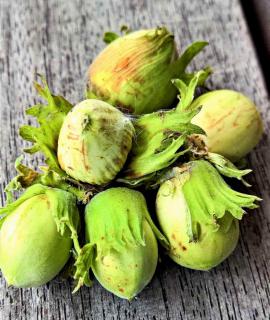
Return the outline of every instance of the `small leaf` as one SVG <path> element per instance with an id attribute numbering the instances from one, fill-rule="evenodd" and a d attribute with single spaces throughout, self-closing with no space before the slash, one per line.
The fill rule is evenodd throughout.
<path id="1" fill-rule="evenodd" d="M 207 79 L 213 72 L 212 68 L 208 66 L 201 70 L 200 70 L 201 72 L 198 81 L 198 86 L 204 86 L 205 82 Z M 186 73 L 185 71 L 185 73 L 181 75 L 181 79 L 187 84 L 189 84 L 192 79 L 193 79 L 197 72 L 190 73 Z"/>
<path id="2" fill-rule="evenodd" d="M 88 243 L 83 247 L 75 258 L 75 272 L 73 276 L 73 277 L 76 281 L 76 285 L 72 292 L 72 293 L 76 293 L 80 288 L 81 286 L 85 285 L 90 287 L 92 284 L 92 282 L 89 276 L 89 271 L 92 266 L 93 262 L 94 254 L 94 247 L 92 244 Z"/>
<path id="3" fill-rule="evenodd" d="M 119 38 L 119 35 L 113 32 L 105 32 L 103 37 L 103 41 L 107 44 L 109 44 L 118 38 Z"/>
<path id="4" fill-rule="evenodd" d="M 196 87 L 197 89 L 198 82 L 201 77 L 204 73 L 203 69 L 202 71 L 197 72 L 189 82 L 188 85 L 185 82 L 180 79 L 176 79 L 172 80 L 173 84 L 176 86 L 180 93 L 178 97 L 180 101 L 179 102 L 176 108 L 176 110 L 183 111 L 188 110 L 188 109 L 192 102 L 194 98 Z"/>
<path id="5" fill-rule="evenodd" d="M 242 177 L 248 174 L 253 171 L 249 169 L 239 170 L 233 163 L 221 155 L 215 153 L 211 153 L 209 152 L 206 158 L 208 160 L 212 163 L 221 174 L 227 177 L 234 178 L 235 178 L 241 181 L 245 186 L 250 187 L 250 184 L 246 182 Z"/>
<path id="6" fill-rule="evenodd" d="M 172 67 L 176 69 L 174 70 L 177 70 L 177 74 L 179 75 L 183 73 L 188 65 L 196 55 L 202 51 L 208 44 L 208 42 L 203 41 L 199 41 L 191 44 L 178 59 L 173 65 Z"/>
<path id="7" fill-rule="evenodd" d="M 34 184 L 39 180 L 40 174 L 37 172 L 26 166 L 21 163 L 23 156 L 21 156 L 16 159 L 15 164 L 15 168 L 16 170 L 19 174 L 9 182 L 5 189 L 5 190 L 7 197 L 7 204 L 8 204 L 14 201 L 13 193 L 14 191 L 18 191 L 28 187 Z"/>

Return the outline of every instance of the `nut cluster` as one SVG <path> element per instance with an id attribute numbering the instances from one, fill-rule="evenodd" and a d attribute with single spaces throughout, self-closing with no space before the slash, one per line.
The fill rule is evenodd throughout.
<path id="1" fill-rule="evenodd" d="M 46 160 L 38 172 L 22 164 L 22 156 L 14 162 L 18 174 L 6 186 L 7 203 L 0 211 L 0 268 L 8 284 L 17 287 L 39 287 L 51 280 L 64 269 L 73 280 L 75 293 L 83 285 L 92 286 L 91 271 L 103 287 L 121 298 L 132 299 L 151 281 L 157 267 L 159 252 L 163 252 L 180 266 L 198 270 L 208 270 L 218 265 L 232 253 L 239 239 L 239 222 L 247 209 L 255 209 L 260 198 L 233 189 L 229 182 L 234 178 L 249 186 L 243 177 L 252 171 L 237 165 L 256 146 L 262 135 L 262 121 L 255 105 L 244 95 L 233 90 L 213 90 L 198 96 L 198 87 L 203 87 L 212 70 L 208 67 L 188 73 L 186 69 L 189 63 L 208 43 L 201 41 L 193 43 L 180 56 L 176 48 L 174 37 L 166 28 L 161 28 L 131 32 L 124 28 L 125 34 L 121 36 L 111 32 L 104 35 L 108 45 L 91 64 L 88 74 L 86 99 L 73 105 L 63 97 L 52 94 L 45 79 L 41 76 L 41 84 L 35 83 L 36 90 L 48 103 L 33 106 L 25 112 L 36 118 L 39 127 L 23 126 L 19 130 L 22 138 L 34 144 L 23 152 L 31 153 L 42 152 Z M 156 210 L 150 214 L 147 205 L 155 200 Z M 18 199 L 14 199 L 14 191 L 23 191 Z M 149 189 L 154 189 L 156 200 L 149 194 Z"/>

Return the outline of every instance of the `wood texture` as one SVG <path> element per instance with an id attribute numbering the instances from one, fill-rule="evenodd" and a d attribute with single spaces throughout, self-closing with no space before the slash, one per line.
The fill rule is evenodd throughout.
<path id="1" fill-rule="evenodd" d="M 18 1 L 0 0 L 0 100 L 1 116 L 0 121 L 1 199 L 4 203 L 3 190 L 8 180 L 15 174 L 13 162 L 26 144 L 18 137 L 18 129 L 21 124 L 31 122 L 24 114 L 25 108 L 37 101 L 37 95 L 32 85 L 36 72 L 45 74 L 54 93 L 61 93 L 74 103 L 83 98 L 86 70 L 93 58 L 104 46 L 101 38 L 104 31 L 111 29 L 118 31 L 120 25 L 127 23 L 133 28 L 147 27 L 165 24 L 175 33 L 178 44 L 183 48 L 192 41 L 202 39 L 210 41 L 210 46 L 196 61 L 196 67 L 205 65 L 205 61 L 214 68 L 215 72 L 210 83 L 210 87 L 231 88 L 241 90 L 253 99 L 259 107 L 265 123 L 265 134 L 263 140 L 250 157 L 250 162 L 254 172 L 249 179 L 253 184 L 251 191 L 260 195 L 264 200 L 259 209 L 247 215 L 241 225 L 241 240 L 233 255 L 220 266 L 209 272 L 193 271 L 179 267 L 167 259 L 163 259 L 151 284 L 132 302 L 124 301 L 107 292 L 96 283 L 93 288 L 82 288 L 78 294 L 72 295 L 70 283 L 57 278 L 45 286 L 35 289 L 21 289 L 7 288 L 3 277 L 0 282 L 0 319 L 33 319 L 156 319 L 211 319 L 216 320 L 243 319 L 270 319 L 270 269 L 269 265 L 270 249 L 270 107 L 260 68 L 257 61 L 240 5 L 237 0 L 155 0 L 116 0 L 72 1 L 58 0 L 46 1 L 40 0 Z M 32 160 L 27 156 L 27 163 L 36 166 L 38 157 Z"/>

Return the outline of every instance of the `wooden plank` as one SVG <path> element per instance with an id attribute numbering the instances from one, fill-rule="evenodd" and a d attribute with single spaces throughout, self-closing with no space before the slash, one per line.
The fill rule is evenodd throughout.
<path id="1" fill-rule="evenodd" d="M 96 282 L 93 288 L 83 288 L 77 295 L 72 295 L 70 283 L 63 281 L 58 278 L 43 287 L 35 289 L 21 289 L 7 288 L 3 277 L 0 282 L 0 319 L 11 319 L 181 319 L 211 319 L 215 320 L 244 319 L 269 319 L 270 309 L 269 281 L 270 223 L 270 140 L 269 136 L 270 124 L 270 111 L 269 102 L 262 76 L 247 29 L 240 5 L 237 0 L 191 0 L 187 1 L 143 0 L 113 0 L 77 1 L 51 0 L 13 1 L 1 0 L 0 5 L 0 99 L 1 115 L 0 122 L 1 198 L 4 202 L 3 190 L 6 183 L 15 173 L 13 166 L 14 161 L 26 144 L 17 136 L 19 126 L 30 121 L 24 114 L 25 108 L 38 100 L 32 84 L 37 71 L 46 75 L 49 83 L 56 93 L 62 93 L 73 102 L 82 100 L 87 67 L 94 57 L 104 46 L 101 39 L 103 32 L 109 29 L 117 30 L 121 24 L 127 23 L 134 28 L 147 27 L 165 24 L 175 33 L 177 41 L 182 48 L 192 41 L 202 39 L 210 41 L 210 46 L 195 64 L 197 67 L 205 65 L 205 61 L 214 67 L 215 71 L 209 87 L 223 87 L 241 90 L 256 101 L 262 113 L 265 124 L 265 135 L 257 149 L 250 157 L 250 162 L 255 173 L 249 178 L 253 184 L 252 191 L 262 196 L 264 200 L 260 209 L 246 216 L 241 227 L 241 241 L 233 255 L 220 266 L 209 272 L 199 272 L 181 268 L 164 257 L 151 284 L 131 303 L 115 297 L 104 290 Z M 27 163 L 37 166 L 37 158 L 31 160 L 28 156 Z"/>

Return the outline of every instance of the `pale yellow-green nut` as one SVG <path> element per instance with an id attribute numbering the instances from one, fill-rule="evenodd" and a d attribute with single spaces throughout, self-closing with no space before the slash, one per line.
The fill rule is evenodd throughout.
<path id="1" fill-rule="evenodd" d="M 206 136 L 200 136 L 205 142 L 210 152 L 218 153 L 229 159 L 233 162 L 239 160 L 248 154 L 258 143 L 263 133 L 263 127 L 260 115 L 254 103 L 247 97 L 237 91 L 229 90 L 215 90 L 202 95 L 195 99 L 191 106 L 193 108 L 202 107 L 200 112 L 193 118 L 192 122 L 200 127 L 206 132 Z"/>
<path id="2" fill-rule="evenodd" d="M 88 76 L 88 97 L 97 97 L 129 113 L 140 114 L 149 113 L 162 108 L 170 107 L 177 95 L 177 90 L 170 81 L 174 78 L 181 78 L 188 80 L 190 75 L 185 73 L 185 69 L 194 56 L 198 54 L 207 44 L 206 42 L 198 42 L 194 43 L 179 57 L 177 53 L 174 37 L 165 27 L 153 29 L 136 31 L 118 38 L 108 45 L 97 57 L 90 66 Z"/>
<path id="3" fill-rule="evenodd" d="M 144 196 L 140 192 L 126 188 L 110 188 L 94 196 L 90 202 L 86 207 L 85 213 L 86 235 L 87 244 L 82 249 L 76 259 L 75 266 L 75 273 L 74 277 L 77 281 L 76 291 L 82 284 L 91 285 L 91 281 L 89 278 L 89 269 L 91 269 L 98 280 L 104 288 L 122 298 L 130 300 L 138 294 L 151 280 L 153 276 L 157 265 L 158 257 L 158 253 L 157 238 L 163 246 L 168 247 L 168 241 L 160 232 L 154 224 L 148 212 Z"/>
<path id="4" fill-rule="evenodd" d="M 76 206 L 76 198 L 71 194 L 63 190 L 50 188 L 39 185 L 34 185 L 28 189 L 18 200 L 0 209 L 0 214 L 4 216 L 1 221 L 0 240 L 0 268 L 8 284 L 17 287 L 36 287 L 44 284 L 53 279 L 61 270 L 69 259 L 72 247 L 72 238 L 71 233 L 76 234 L 79 223 L 79 215 Z"/>
<path id="5" fill-rule="evenodd" d="M 162 184 L 157 194 L 156 207 L 156 212 L 161 229 L 170 242 L 170 247 L 169 256 L 179 265 L 193 269 L 200 270 L 208 270 L 216 266 L 229 256 L 235 248 L 237 244 L 239 236 L 239 221 L 245 212 L 243 208 L 255 208 L 254 200 L 259 200 L 259 198 L 234 191 L 228 186 L 213 166 L 205 160 L 198 160 L 189 162 L 181 167 L 175 167 L 173 170 L 173 177 Z"/>
<path id="6" fill-rule="evenodd" d="M 122 112 L 105 102 L 93 99 L 89 99 L 83 101 L 78 104 L 69 112 L 64 121 L 59 135 L 58 144 L 58 160 L 61 167 L 68 175 L 77 180 L 88 183 L 97 185 L 101 185 L 113 180 L 117 173 L 122 169 L 132 145 L 134 130 L 132 123 Z"/>
<path id="7" fill-rule="evenodd" d="M 95 196 L 87 206 L 85 218 L 86 226 L 86 237 L 92 244 L 96 243 L 96 256 L 93 260 L 92 270 L 97 279 L 104 288 L 120 297 L 130 300 L 135 296 L 149 283 L 153 276 L 156 268 L 158 257 L 158 252 L 157 241 L 154 233 L 150 225 L 152 222 L 148 212 L 145 200 L 143 196 L 140 192 L 126 188 L 111 188 Z"/>

